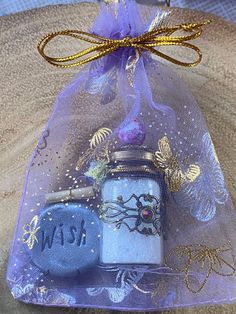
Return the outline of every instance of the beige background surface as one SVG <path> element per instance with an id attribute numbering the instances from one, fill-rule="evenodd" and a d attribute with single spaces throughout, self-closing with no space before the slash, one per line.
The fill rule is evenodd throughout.
<path id="1" fill-rule="evenodd" d="M 85 25 L 89 25 L 97 14 L 97 5 L 79 4 L 81 5 L 59 6 L 45 8 L 0 18 L 0 58 L 1 62 L 0 81 L 1 85 L 0 108 L 0 247 L 0 313 L 25 313 L 75 313 L 79 312 L 102 313 L 106 311 L 43 308 L 38 306 L 26 305 L 14 300 L 8 290 L 4 280 L 9 249 L 18 212 L 18 205 L 22 190 L 27 164 L 39 137 L 49 116 L 56 95 L 60 90 L 78 70 L 65 70 L 52 67 L 45 63 L 37 53 L 36 45 L 40 37 L 53 30 L 69 29 L 85 29 Z M 197 100 L 206 117 L 215 146 L 224 171 L 227 183 L 235 205 L 236 197 L 235 181 L 236 171 L 236 103 L 236 26 L 218 18 L 210 16 L 214 21 L 206 30 L 199 42 L 204 55 L 203 62 L 197 67 L 193 69 L 183 69 L 176 66 L 176 69 L 187 83 Z M 236 305 L 220 305 L 222 306 L 206 307 L 171 311 L 170 313 L 236 313 Z M 207 14 L 195 11 L 175 9 L 177 22 L 210 18 Z M 65 49 L 64 44 L 56 48 L 61 52 Z"/>

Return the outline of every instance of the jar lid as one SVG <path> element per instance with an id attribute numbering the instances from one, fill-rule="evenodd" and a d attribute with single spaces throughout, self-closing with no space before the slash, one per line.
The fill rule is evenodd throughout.
<path id="1" fill-rule="evenodd" d="M 112 162 L 119 161 L 143 161 L 154 162 L 154 156 L 152 152 L 143 150 L 119 150 L 121 151 L 116 151 L 112 153 L 110 159 Z"/>
<path id="2" fill-rule="evenodd" d="M 96 192 L 93 186 L 87 186 L 89 187 L 84 187 L 73 189 L 55 192 L 49 193 L 45 195 L 46 203 L 50 204 L 53 203 L 68 201 L 73 200 L 82 200 L 86 199 L 93 198 L 96 196 Z"/>
<path id="3" fill-rule="evenodd" d="M 132 166 L 120 165 L 114 168 L 111 168 L 108 172 L 108 173 L 113 174 L 120 173 L 118 174 L 127 173 L 136 173 L 134 174 L 140 173 L 144 173 L 154 175 L 156 175 L 156 170 L 154 170 L 154 168 L 146 166 Z"/>

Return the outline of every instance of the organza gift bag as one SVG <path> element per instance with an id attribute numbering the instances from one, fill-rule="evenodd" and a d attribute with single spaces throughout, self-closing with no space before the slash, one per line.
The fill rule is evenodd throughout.
<path id="1" fill-rule="evenodd" d="M 195 66 L 201 59 L 200 49 L 187 42 L 201 35 L 201 28 L 205 23 L 175 25 L 170 13 L 147 11 L 130 0 L 101 6 L 101 11 L 90 33 L 67 31 L 49 34 L 40 42 L 39 50 L 46 60 L 54 65 L 66 67 L 88 63 L 71 82 L 57 97 L 54 110 L 35 150 L 27 173 L 14 240 L 10 257 L 7 278 L 13 296 L 23 302 L 52 306 L 85 307 L 137 310 L 153 310 L 202 304 L 229 303 L 236 299 L 235 260 L 235 213 L 225 184 L 224 179 L 205 121 L 194 98 L 174 72 L 161 62 L 163 58 L 180 65 Z M 48 42 L 60 34 L 89 42 L 93 46 L 75 55 L 59 58 L 47 56 L 44 49 Z M 200 56 L 196 62 L 186 63 L 163 54 L 158 47 L 163 45 L 177 45 L 194 50 Z M 183 31 L 182 35 L 173 34 L 179 30 Z M 154 54 L 159 55 L 158 59 L 153 59 Z"/>

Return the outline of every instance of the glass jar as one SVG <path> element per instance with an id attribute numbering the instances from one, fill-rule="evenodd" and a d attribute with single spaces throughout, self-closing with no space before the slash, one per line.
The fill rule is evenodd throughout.
<path id="1" fill-rule="evenodd" d="M 134 264 L 161 265 L 163 262 L 163 240 L 161 228 L 161 189 L 158 174 L 153 161 L 153 154 L 150 152 L 139 149 L 140 150 L 127 150 L 117 151 L 112 154 L 108 174 L 101 188 L 102 200 L 102 204 L 99 211 L 102 222 L 102 239 L 100 253 L 100 262 L 103 264 Z"/>

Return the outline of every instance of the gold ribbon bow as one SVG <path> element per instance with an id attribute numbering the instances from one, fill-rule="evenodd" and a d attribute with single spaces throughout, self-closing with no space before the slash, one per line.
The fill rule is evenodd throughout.
<path id="1" fill-rule="evenodd" d="M 202 56 L 200 49 L 196 46 L 188 42 L 201 36 L 202 32 L 202 26 L 209 24 L 209 20 L 197 23 L 189 23 L 168 27 L 158 27 L 148 31 L 143 34 L 133 38 L 127 37 L 120 39 L 112 39 L 103 37 L 95 34 L 91 34 L 83 31 L 75 30 L 67 30 L 51 33 L 42 38 L 38 45 L 38 50 L 42 57 L 52 65 L 63 68 L 69 68 L 82 65 L 95 60 L 112 53 L 121 48 L 131 47 L 137 50 L 139 54 L 143 51 L 147 51 L 159 57 L 167 60 L 175 64 L 187 67 L 191 67 L 195 66 L 201 62 Z M 62 36 L 72 37 L 94 45 L 69 56 L 61 57 L 51 57 L 45 53 L 45 48 L 49 42 L 55 38 Z M 198 55 L 194 62 L 183 62 L 165 54 L 155 49 L 155 48 L 161 46 L 181 46 L 193 50 Z M 188 33 L 187 35 L 171 36 L 178 31 L 183 31 Z"/>

